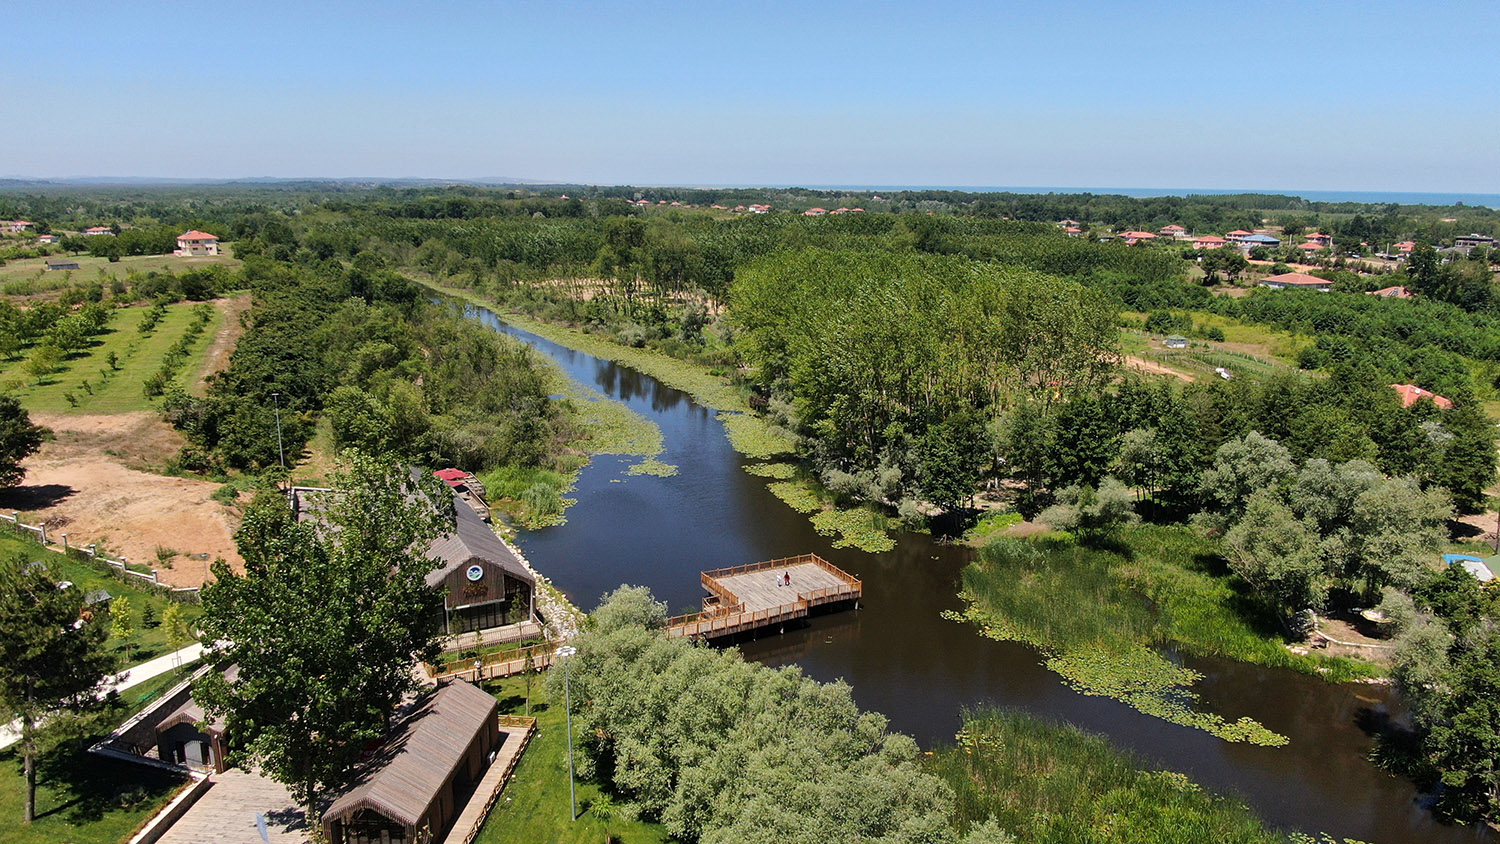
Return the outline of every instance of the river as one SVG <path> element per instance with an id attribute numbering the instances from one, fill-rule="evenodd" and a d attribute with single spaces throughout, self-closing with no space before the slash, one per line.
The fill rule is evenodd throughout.
<path id="1" fill-rule="evenodd" d="M 1382 771 L 1368 761 L 1372 726 L 1399 714 L 1399 703 L 1386 687 L 1330 684 L 1301 674 L 1228 661 L 1187 658 L 1184 663 L 1205 675 L 1196 688 L 1205 707 L 1231 721 L 1245 715 L 1290 738 L 1290 745 L 1277 748 L 1228 743 L 1202 732 L 1145 716 L 1114 700 L 1075 693 L 1044 667 L 1035 649 L 983 638 L 972 627 L 942 619 L 943 610 L 958 609 L 957 578 L 971 551 L 915 534 L 900 534 L 896 549 L 880 554 L 836 548 L 743 468 L 747 460 L 733 450 L 715 413 L 643 373 L 570 349 L 506 324 L 484 308 L 469 308 L 470 316 L 530 344 L 557 362 L 571 377 L 629 405 L 661 426 L 666 450 L 658 458 L 681 469 L 672 477 L 623 474 L 631 459 L 600 455 L 581 474 L 565 525 L 520 533 L 519 541 L 529 559 L 578 605 L 588 610 L 621 583 L 647 586 L 676 613 L 699 608 L 699 571 L 812 551 L 864 580 L 862 609 L 814 618 L 808 627 L 739 645 L 744 657 L 770 665 L 796 664 L 812 678 L 848 681 L 860 706 L 886 714 L 893 728 L 912 735 L 925 746 L 953 739 L 964 708 L 995 704 L 1069 721 L 1218 791 L 1239 793 L 1265 820 L 1279 827 L 1383 843 L 1494 841 L 1483 827 L 1452 827 L 1436 822 L 1410 783 Z"/>

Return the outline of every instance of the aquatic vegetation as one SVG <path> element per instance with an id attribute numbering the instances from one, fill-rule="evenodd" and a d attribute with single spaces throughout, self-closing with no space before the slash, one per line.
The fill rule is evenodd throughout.
<path id="1" fill-rule="evenodd" d="M 896 546 L 895 541 L 883 527 L 884 518 L 879 514 L 864 508 L 848 509 L 827 509 L 815 514 L 811 520 L 818 533 L 827 536 L 838 536 L 833 543 L 835 548 L 856 547 L 869 553 L 879 553 L 891 550 Z"/>
<path id="2" fill-rule="evenodd" d="M 744 469 L 747 473 L 759 477 L 763 477 L 781 480 L 786 480 L 796 476 L 796 467 L 787 463 L 758 463 L 746 465 Z"/>
<path id="3" fill-rule="evenodd" d="M 658 477 L 670 477 L 678 474 L 679 470 L 676 465 L 664 463 L 654 458 L 650 458 L 631 466 L 627 471 L 627 475 L 648 475 Z"/>
<path id="4" fill-rule="evenodd" d="M 1348 659 L 1296 655 L 1287 650 L 1270 615 L 1259 615 L 1254 600 L 1237 592 L 1228 576 L 1213 568 L 1217 544 L 1187 528 L 1144 525 L 1123 530 L 1117 547 L 1092 549 L 1060 535 L 1021 539 L 1000 537 L 989 542 L 962 575 L 966 610 L 946 617 L 975 624 L 987 637 L 1030 644 L 1047 655 L 1047 665 L 1079 692 L 1113 697 L 1155 717 L 1207 731 L 1226 740 L 1276 745 L 1286 740 L 1247 718 L 1233 723 L 1195 708 L 1198 700 L 1191 690 L 1199 675 L 1166 659 L 1158 649 L 1171 644 L 1187 654 L 1224 657 L 1343 680 L 1374 674 L 1374 667 Z"/>
<path id="5" fill-rule="evenodd" d="M 803 513 L 813 513 L 822 509 L 823 503 L 807 484 L 801 481 L 785 481 L 768 484 L 768 488 L 778 498 L 798 512 Z"/>
<path id="6" fill-rule="evenodd" d="M 760 417 L 745 413 L 719 412 L 718 417 L 723 424 L 727 435 L 735 450 L 751 458 L 762 460 L 795 453 L 795 440 L 791 434 Z"/>
<path id="7" fill-rule="evenodd" d="M 992 820 L 1021 841 L 1049 844 L 1084 841 L 1112 844 L 1167 841 L 1188 844 L 1286 844 L 1288 838 L 1269 828 L 1240 800 L 1210 792 L 1179 771 L 1152 770 L 1149 764 L 1101 737 L 1021 711 L 980 710 L 965 713 L 963 727 L 952 746 L 934 751 L 923 768 L 941 777 L 953 790 L 959 823 L 968 830 Z"/>

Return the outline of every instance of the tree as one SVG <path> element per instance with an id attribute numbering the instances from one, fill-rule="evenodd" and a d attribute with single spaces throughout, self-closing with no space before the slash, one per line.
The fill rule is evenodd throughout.
<path id="1" fill-rule="evenodd" d="M 1212 467 L 1203 473 L 1200 488 L 1205 499 L 1214 503 L 1220 510 L 1236 516 L 1242 512 L 1249 497 L 1259 491 L 1275 490 L 1293 474 L 1295 467 L 1289 451 L 1277 442 L 1252 430 L 1242 438 L 1226 442 L 1216 450 Z"/>
<path id="2" fill-rule="evenodd" d="M 1156 478 L 1161 468 L 1162 457 L 1156 428 L 1135 428 L 1126 432 L 1121 439 L 1118 455 L 1114 466 L 1116 473 L 1126 482 L 1139 489 L 1145 489 L 1148 497 L 1154 495 Z"/>
<path id="3" fill-rule="evenodd" d="M 167 638 L 169 648 L 174 653 L 182 649 L 192 638 L 187 619 L 180 604 L 174 601 L 168 604 L 161 617 L 161 625 Z"/>
<path id="4" fill-rule="evenodd" d="M 128 661 L 131 650 L 131 638 L 136 632 L 133 615 L 133 607 L 129 597 L 123 595 L 111 601 L 109 611 L 111 630 L 111 637 L 120 641 L 126 652 Z"/>
<path id="5" fill-rule="evenodd" d="M 0 393 L 0 486 L 10 486 L 18 483 L 25 477 L 25 470 L 20 464 L 27 457 L 36 452 L 51 433 L 49 429 L 33 424 L 28 413 L 14 397 Z"/>
<path id="6" fill-rule="evenodd" d="M 115 666 L 115 659 L 103 645 L 107 632 L 99 617 L 84 619 L 82 593 L 76 586 L 59 590 L 54 573 L 46 566 L 31 563 L 22 555 L 0 560 L 0 719 L 20 722 L 19 752 L 22 756 L 25 785 L 24 821 L 29 824 L 35 818 L 37 757 L 67 738 L 81 736 L 92 725 L 90 716 L 98 712 L 101 684 Z"/>
<path id="7" fill-rule="evenodd" d="M 298 520 L 279 495 L 268 495 L 252 504 L 236 537 L 246 572 L 238 576 L 221 560 L 213 569 L 217 581 L 204 589 L 201 627 L 205 640 L 216 643 L 209 655 L 217 669 L 195 683 L 194 697 L 237 738 L 230 760 L 254 763 L 275 780 L 288 786 L 314 822 L 321 792 L 344 784 L 362 749 L 384 733 L 395 707 L 417 684 L 410 667 L 418 661 L 435 659 L 436 620 L 442 600 L 423 580 L 434 564 L 422 551 L 452 518 L 451 495 L 428 475 L 411 471 L 399 464 L 350 453 L 326 500 L 325 525 Z M 238 665 L 237 678 L 231 684 L 221 670 Z"/>
<path id="8" fill-rule="evenodd" d="M 64 356 L 62 350 L 54 344 L 46 343 L 34 348 L 27 363 L 27 370 L 36 380 L 36 384 L 41 384 L 47 376 L 57 371 L 61 366 Z"/>
<path id="9" fill-rule="evenodd" d="M 1041 513 L 1039 518 L 1056 529 L 1072 532 L 1085 542 L 1098 542 L 1111 536 L 1119 527 L 1137 520 L 1132 504 L 1132 496 L 1128 488 L 1114 477 L 1105 477 L 1096 488 L 1084 486 L 1070 486 L 1057 493 L 1058 502 Z"/>
<path id="10" fill-rule="evenodd" d="M 1321 605 L 1327 593 L 1316 533 L 1309 525 L 1299 520 L 1289 507 L 1268 493 L 1257 493 L 1248 500 L 1243 518 L 1225 534 L 1226 555 L 1233 570 L 1254 588 L 1273 602 L 1285 618 L 1304 608 Z"/>
<path id="11" fill-rule="evenodd" d="M 1450 691 L 1439 704 L 1437 717 L 1430 720 L 1424 746 L 1445 787 L 1443 802 L 1452 815 L 1493 817 L 1500 813 L 1500 637 L 1490 634 L 1475 646 L 1464 650 L 1454 663 L 1446 679 Z"/>
<path id="12" fill-rule="evenodd" d="M 917 446 L 918 474 L 918 488 L 927 499 L 946 506 L 952 506 L 971 497 L 988 462 L 991 449 L 986 429 L 976 413 L 957 413 L 930 428 Z"/>

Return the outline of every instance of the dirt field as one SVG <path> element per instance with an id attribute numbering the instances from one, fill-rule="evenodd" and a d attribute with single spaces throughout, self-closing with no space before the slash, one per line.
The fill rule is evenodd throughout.
<path id="1" fill-rule="evenodd" d="M 33 420 L 54 430 L 55 438 L 24 463 L 28 473 L 20 486 L 0 492 L 0 509 L 31 514 L 30 522 L 46 520 L 56 533 L 68 532 L 72 544 L 98 543 L 114 554 L 158 569 L 161 579 L 176 586 L 197 586 L 205 579 L 209 561 L 222 556 L 238 569 L 242 564 L 231 537 L 239 522 L 232 510 L 209 497 L 220 486 L 212 482 L 157 475 L 135 468 L 156 465 L 183 445 L 182 438 L 152 411 L 109 415 L 33 414 Z"/>
<path id="2" fill-rule="evenodd" d="M 1126 368 L 1149 374 L 1172 376 L 1188 382 L 1197 380 L 1191 375 L 1136 356 L 1126 356 L 1124 363 Z"/>

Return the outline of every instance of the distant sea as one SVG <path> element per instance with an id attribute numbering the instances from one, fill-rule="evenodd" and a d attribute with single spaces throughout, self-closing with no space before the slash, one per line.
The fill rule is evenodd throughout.
<path id="1" fill-rule="evenodd" d="M 913 186 L 887 185 L 806 185 L 805 187 L 822 190 L 892 191 L 905 190 L 948 190 L 978 193 L 1001 192 L 1028 194 L 1108 194 L 1143 198 L 1169 196 L 1246 194 L 1245 193 L 1293 196 L 1316 202 L 1352 202 L 1356 203 L 1449 206 L 1459 204 L 1500 209 L 1500 194 L 1424 192 L 1350 191 L 1266 189 L 1119 188 L 1079 187 L 1003 186 Z"/>

